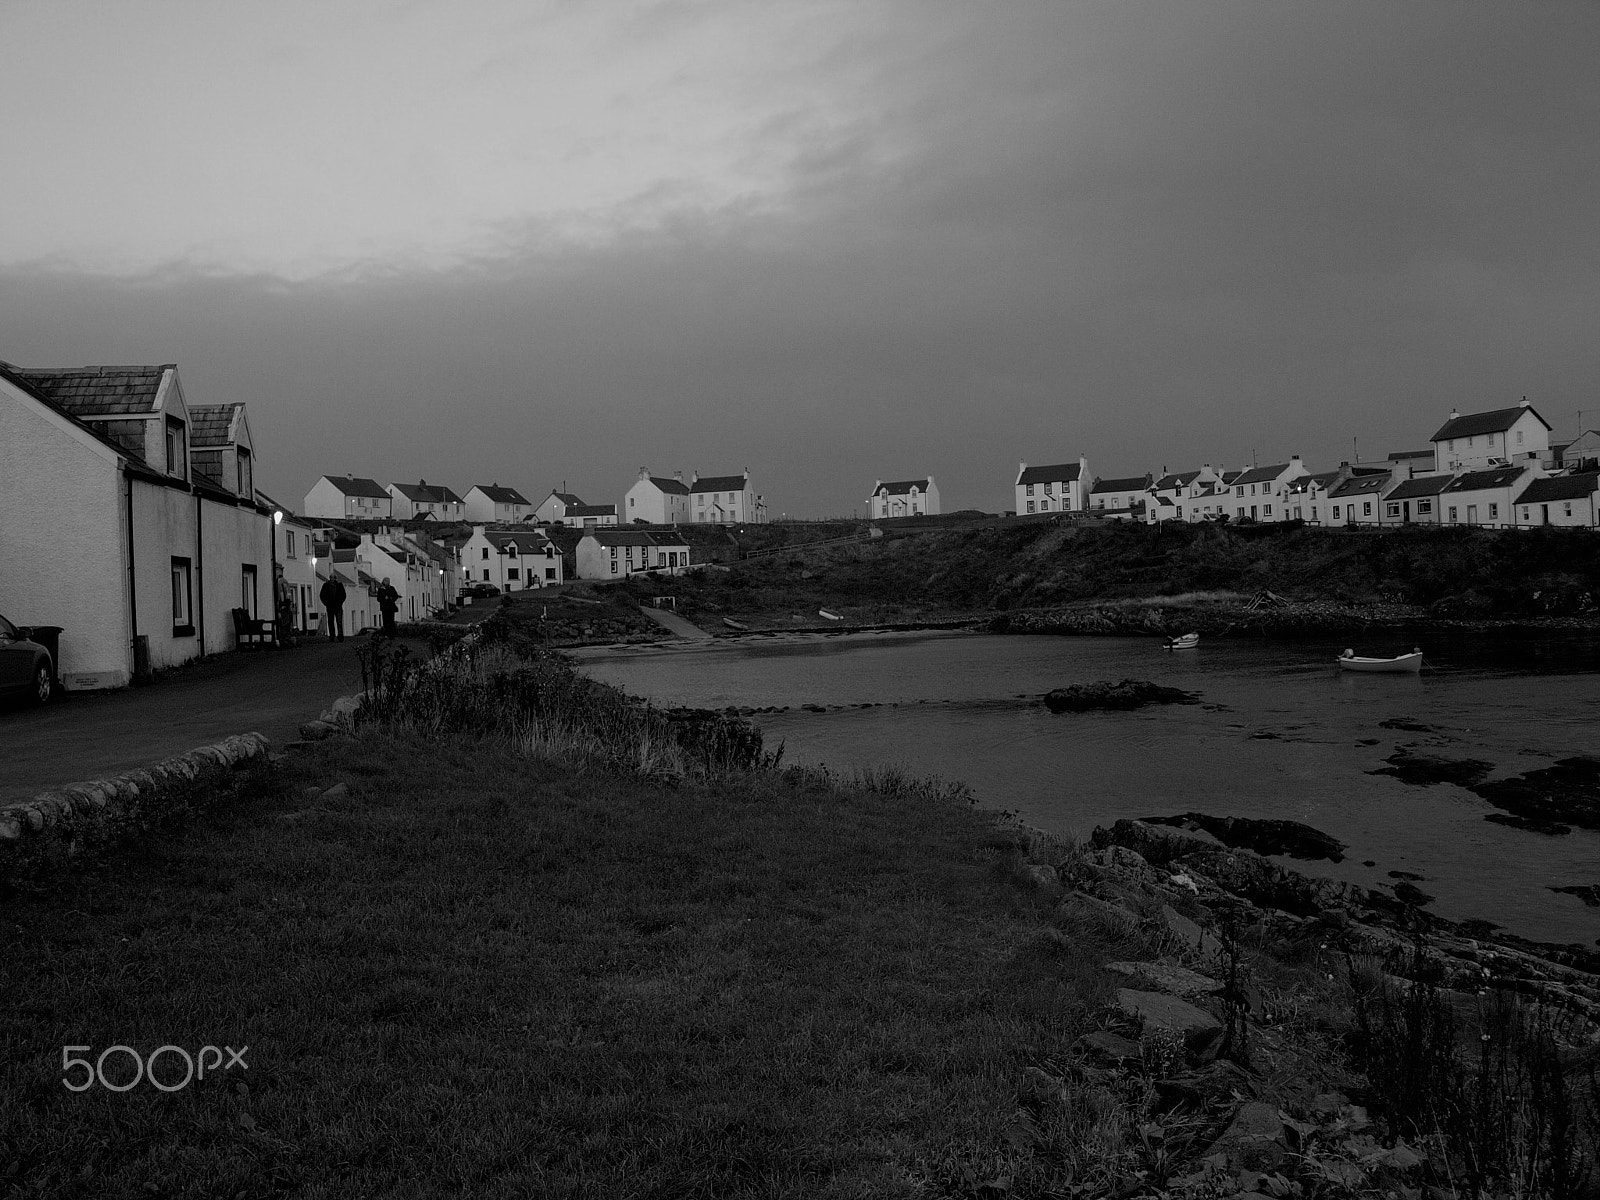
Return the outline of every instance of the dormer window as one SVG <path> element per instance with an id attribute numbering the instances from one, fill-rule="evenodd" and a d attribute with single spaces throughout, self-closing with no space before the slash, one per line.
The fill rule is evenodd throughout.
<path id="1" fill-rule="evenodd" d="M 165 427 L 166 465 L 168 474 L 184 480 L 188 480 L 186 430 L 184 422 L 180 419 L 167 417 Z"/>
<path id="2" fill-rule="evenodd" d="M 250 450 L 240 446 L 237 450 L 237 468 L 238 494 L 247 498 L 254 498 L 252 467 Z"/>

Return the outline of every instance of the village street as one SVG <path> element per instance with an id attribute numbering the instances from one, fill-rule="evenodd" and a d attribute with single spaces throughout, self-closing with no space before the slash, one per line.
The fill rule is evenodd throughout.
<path id="1" fill-rule="evenodd" d="M 276 748 L 297 737 L 298 726 L 323 712 L 335 698 L 361 691 L 361 672 L 356 651 L 369 643 L 366 637 L 351 637 L 341 643 L 309 638 L 291 649 L 229 652 L 187 666 L 150 685 L 106 693 L 59 693 L 46 707 L 30 709 L 12 704 L 0 709 L 0 806 L 29 798 L 38 792 L 64 783 L 109 777 L 241 733 L 262 732 Z M 429 653 L 425 641 L 405 641 L 416 655 Z"/>

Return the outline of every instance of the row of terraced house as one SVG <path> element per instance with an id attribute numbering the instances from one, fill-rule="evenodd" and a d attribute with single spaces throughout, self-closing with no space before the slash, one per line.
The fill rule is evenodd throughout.
<path id="1" fill-rule="evenodd" d="M 1589 430 L 1567 443 L 1551 443 L 1549 423 L 1525 400 L 1517 406 L 1464 415 L 1454 410 L 1430 440 L 1430 449 L 1394 452 L 1379 461 L 1343 462 L 1335 470 L 1313 471 L 1296 454 L 1286 462 L 1229 469 L 1206 464 L 1196 469 L 1118 478 L 1091 476 L 1087 459 L 1049 466 L 1020 466 L 1014 485 L 1017 514 L 1067 514 L 1143 522 L 1296 521 L 1326 527 L 1432 524 L 1511 528 L 1551 525 L 1600 529 L 1600 432 Z"/>

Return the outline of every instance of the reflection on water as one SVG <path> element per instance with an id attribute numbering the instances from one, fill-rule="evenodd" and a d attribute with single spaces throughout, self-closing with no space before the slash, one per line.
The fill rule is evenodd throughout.
<path id="1" fill-rule="evenodd" d="M 1484 918 L 1538 940 L 1594 942 L 1600 934 L 1600 912 L 1548 887 L 1600 883 L 1600 832 L 1577 830 L 1562 838 L 1511 829 L 1482 819 L 1494 809 L 1472 793 L 1450 784 L 1417 786 L 1370 773 L 1398 748 L 1492 762 L 1497 776 L 1519 774 L 1576 753 L 1600 753 L 1594 710 L 1600 643 L 1593 635 L 1535 639 L 1430 633 L 1423 643 L 1428 663 L 1422 675 L 1359 675 L 1336 671 L 1332 661 L 1351 637 L 1321 642 L 1214 639 L 1191 651 L 1167 652 L 1156 638 L 995 637 L 958 632 L 743 639 L 685 648 L 630 648 L 586 652 L 583 666 L 594 676 L 664 703 L 709 707 L 791 707 L 756 718 L 772 742 L 783 741 L 789 761 L 849 766 L 890 762 L 968 782 L 985 805 L 1014 810 L 1037 827 L 1083 834 L 1118 817 L 1193 812 L 1301 820 L 1349 844 L 1346 862 L 1295 865 L 1373 886 L 1392 885 L 1391 870 L 1420 874 L 1440 916 Z M 1201 693 L 1202 703 L 1121 713 L 1050 714 L 1036 699 L 1055 686 L 1124 678 L 1148 679 Z M 1410 648 L 1409 634 L 1355 642 L 1358 654 L 1393 654 Z M 820 713 L 798 710 L 805 703 L 850 707 Z M 1422 730 L 1384 727 L 1397 719 Z"/>

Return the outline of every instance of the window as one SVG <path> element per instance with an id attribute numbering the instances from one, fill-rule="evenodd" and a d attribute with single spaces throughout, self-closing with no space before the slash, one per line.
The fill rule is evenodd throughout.
<path id="1" fill-rule="evenodd" d="M 296 541 L 294 531 L 285 531 L 286 543 L 286 557 L 291 558 L 297 557 L 296 548 Z"/>
<path id="2" fill-rule="evenodd" d="M 1498 518 L 1498 503 L 1490 503 L 1488 506 L 1488 515 L 1491 520 Z"/>
<path id="3" fill-rule="evenodd" d="M 238 494 L 247 498 L 254 498 L 251 456 L 249 449 L 238 447 L 237 452 L 237 466 Z"/>
<path id="4" fill-rule="evenodd" d="M 1447 450 L 1454 452 L 1454 439 L 1449 439 L 1447 442 Z"/>
<path id="5" fill-rule="evenodd" d="M 1315 521 L 1319 519 L 1319 511 L 1317 505 L 1311 506 L 1312 520 Z"/>
<path id="6" fill-rule="evenodd" d="M 486 560 L 489 558 L 490 550 L 486 547 L 482 547 L 480 556 L 482 560 Z"/>
<path id="7" fill-rule="evenodd" d="M 1302 519 L 1302 506 L 1295 506 L 1293 510 L 1293 518 L 1297 520 Z"/>
<path id="8" fill-rule="evenodd" d="M 1516 434 L 1516 444 L 1520 446 L 1524 444 L 1524 431 L 1518 430 Z"/>
<path id="9" fill-rule="evenodd" d="M 1046 483 L 1044 486 L 1044 494 L 1047 496 L 1053 496 L 1053 483 Z"/>
<path id="10" fill-rule="evenodd" d="M 184 421 L 168 417 L 165 428 L 167 473 L 182 479 L 188 479 L 186 433 Z"/>
<path id="11" fill-rule="evenodd" d="M 617 547 L 614 545 L 609 548 L 610 550 L 610 556 L 614 561 L 617 557 Z"/>
<path id="12" fill-rule="evenodd" d="M 557 576 L 557 572 L 555 568 L 551 567 L 546 567 L 544 574 L 546 580 L 555 580 Z"/>
<path id="13" fill-rule="evenodd" d="M 1026 487 L 1026 494 L 1032 497 L 1035 493 L 1035 484 L 1028 484 Z"/>
<path id="14" fill-rule="evenodd" d="M 1237 506 L 1237 517 L 1242 518 L 1245 516 L 1245 508 L 1242 506 Z"/>
<path id="15" fill-rule="evenodd" d="M 1372 515 L 1372 504 L 1369 500 L 1368 502 L 1363 502 L 1363 515 L 1368 516 Z"/>
<path id="16" fill-rule="evenodd" d="M 613 560 L 610 564 L 610 573 L 614 575 L 618 570 L 618 566 L 617 562 Z"/>
<path id="17" fill-rule="evenodd" d="M 1332 519 L 1338 520 L 1340 517 L 1341 506 L 1335 504 L 1332 509 Z"/>
<path id="18" fill-rule="evenodd" d="M 1027 512 L 1031 513 L 1035 512 L 1035 501 L 1029 500 L 1027 503 Z"/>
<path id="19" fill-rule="evenodd" d="M 1521 518 L 1525 522 L 1530 520 L 1530 511 L 1529 506 L 1522 506 Z"/>
<path id="20" fill-rule="evenodd" d="M 508 580 L 515 580 L 519 579 L 519 568 L 513 567 L 507 570 L 506 575 Z"/>
<path id="21" fill-rule="evenodd" d="M 252 564 L 244 564 L 241 569 L 241 606 L 252 619 L 258 617 L 257 600 L 257 567 Z"/>
<path id="22" fill-rule="evenodd" d="M 1572 509 L 1572 502 L 1567 500 L 1564 504 L 1564 517 L 1571 518 L 1573 514 Z"/>
<path id="23" fill-rule="evenodd" d="M 1400 505 L 1396 502 L 1391 502 L 1386 505 L 1386 511 L 1385 515 L 1388 517 L 1398 517 L 1400 513 Z"/>
<path id="24" fill-rule="evenodd" d="M 1272 514 L 1272 505 L 1268 504 L 1263 506 L 1263 515 L 1269 518 Z"/>
<path id="25" fill-rule="evenodd" d="M 1448 518 L 1450 522 L 1455 523 L 1458 519 L 1458 510 L 1456 506 L 1450 506 L 1448 509 Z"/>
<path id="26" fill-rule="evenodd" d="M 173 637 L 194 636 L 192 609 L 192 567 L 190 558 L 172 557 L 171 562 Z"/>
<path id="27" fill-rule="evenodd" d="M 483 581 L 488 582 L 490 579 L 490 572 L 488 568 L 484 568 L 482 571 L 482 575 Z"/>
<path id="28" fill-rule="evenodd" d="M 1427 514 L 1431 514 L 1433 503 L 1431 499 L 1419 499 L 1417 503 L 1417 511 L 1419 515 Z"/>

